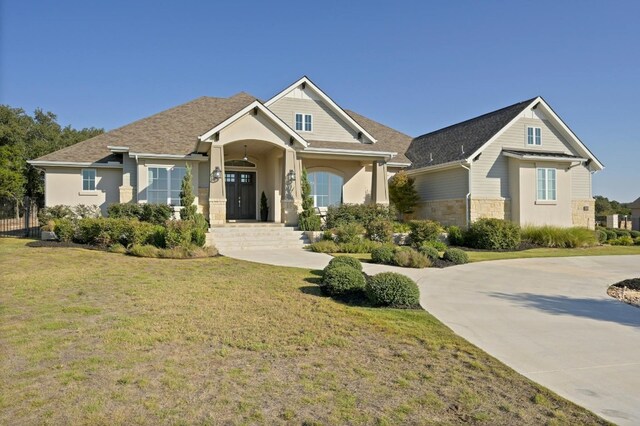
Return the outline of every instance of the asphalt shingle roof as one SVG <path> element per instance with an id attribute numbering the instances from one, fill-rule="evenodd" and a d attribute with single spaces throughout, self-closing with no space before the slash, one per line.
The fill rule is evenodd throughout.
<path id="1" fill-rule="evenodd" d="M 544 157 L 567 158 L 574 158 L 576 159 L 581 157 L 575 155 L 564 153 L 559 152 L 543 151 L 536 151 L 516 150 L 512 150 L 504 149 L 501 151 L 518 155 L 534 156 L 537 157 Z"/>
<path id="2" fill-rule="evenodd" d="M 460 161 L 467 158 L 481 147 L 527 107 L 535 98 L 527 100 L 430 133 L 414 138 L 406 152 L 406 156 L 412 163 L 413 169 L 437 165 L 455 161 Z"/>

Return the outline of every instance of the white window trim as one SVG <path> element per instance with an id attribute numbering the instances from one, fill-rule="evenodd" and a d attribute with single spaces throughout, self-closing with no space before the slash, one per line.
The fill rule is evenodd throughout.
<path id="1" fill-rule="evenodd" d="M 556 204 L 557 202 L 558 194 L 557 190 L 558 186 L 558 174 L 557 169 L 550 167 L 536 167 L 536 173 L 535 177 L 536 181 L 536 204 Z M 539 198 L 539 191 L 540 193 L 538 174 L 540 170 L 545 170 L 545 198 Z M 549 170 L 554 170 L 555 179 L 554 180 L 554 191 L 555 198 L 549 198 Z"/>
<path id="2" fill-rule="evenodd" d="M 296 112 L 295 114 L 294 112 L 294 126 L 293 126 L 296 132 L 300 132 L 311 133 L 313 132 L 314 123 L 313 114 Z M 299 131 L 296 126 L 296 120 L 298 115 L 302 115 L 302 127 Z M 311 130 L 305 130 L 306 117 L 311 117 Z"/>
<path id="3" fill-rule="evenodd" d="M 150 164 L 146 166 L 147 170 L 147 183 L 146 192 L 147 190 L 146 202 L 149 203 L 149 191 L 155 191 L 150 189 L 149 177 L 150 169 L 166 169 L 168 172 L 168 179 L 167 186 L 168 184 L 167 193 L 167 199 L 165 200 L 165 204 L 174 207 L 174 211 L 180 210 L 183 206 L 171 203 L 171 194 L 172 190 L 171 185 L 171 178 L 170 174 L 172 169 L 181 168 L 186 170 L 186 166 L 174 165 L 152 165 Z"/>
<path id="4" fill-rule="evenodd" d="M 538 147 L 542 146 L 542 132 L 541 127 L 537 126 L 532 126 L 528 125 L 527 127 L 526 125 L 525 138 L 525 146 L 530 147 Z M 532 129 L 533 133 L 533 137 L 532 142 L 534 142 L 530 144 L 528 135 L 529 133 L 529 129 Z M 540 143 L 536 145 L 536 130 L 538 130 L 540 135 L 539 139 Z"/>
<path id="5" fill-rule="evenodd" d="M 336 173 L 332 171 L 328 170 L 312 170 L 307 173 L 310 175 L 314 173 L 326 173 L 330 175 L 339 176 L 342 180 L 342 184 L 340 187 L 340 200 L 341 200 L 339 205 L 341 204 L 344 196 L 344 187 L 345 183 L 344 178 L 340 173 Z M 326 196 L 330 199 L 331 192 L 330 179 L 329 181 L 329 187 L 328 185 L 329 192 L 327 195 L 314 193 L 311 194 L 314 203 L 314 207 L 322 209 L 328 209 L 328 206 L 324 206 L 322 207 L 318 206 L 318 196 Z M 312 192 L 315 191 L 316 186 L 312 184 Z M 309 179 L 309 183 L 311 184 L 311 179 Z"/>
<path id="6" fill-rule="evenodd" d="M 80 195 L 92 195 L 97 192 L 97 188 L 98 180 L 97 172 L 95 168 L 85 168 L 81 169 L 81 188 Z M 89 189 L 85 190 L 84 187 L 84 180 L 85 182 L 84 173 L 86 171 L 92 171 L 94 175 L 94 189 Z"/>

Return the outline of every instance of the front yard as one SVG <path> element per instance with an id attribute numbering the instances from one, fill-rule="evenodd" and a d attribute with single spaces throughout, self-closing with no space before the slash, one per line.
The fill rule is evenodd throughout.
<path id="1" fill-rule="evenodd" d="M 370 424 L 483 422 L 495 424 L 548 423 L 604 423 L 601 419 L 524 378 L 456 335 L 425 311 L 410 311 L 349 306 L 321 296 L 316 284 L 318 277 L 310 271 L 254 264 L 225 258 L 189 260 L 147 259 L 74 248 L 29 248 L 24 240 L 4 239 L 0 241 L 1 292 L 0 317 L 0 375 L 0 423 L 101 424 L 281 423 L 306 424 L 366 423 Z"/>

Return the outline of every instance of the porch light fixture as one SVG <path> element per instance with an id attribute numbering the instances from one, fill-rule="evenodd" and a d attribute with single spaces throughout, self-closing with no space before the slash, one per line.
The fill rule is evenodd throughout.
<path id="1" fill-rule="evenodd" d="M 211 173 L 210 178 L 210 182 L 216 182 L 221 179 L 222 175 L 222 172 L 219 166 L 216 166 L 213 172 Z"/>
<path id="2" fill-rule="evenodd" d="M 295 182 L 296 178 L 295 172 L 292 168 L 288 173 L 287 175 L 287 179 L 289 183 Z"/>
<path id="3" fill-rule="evenodd" d="M 244 145 L 244 155 L 243 159 L 244 161 L 248 161 L 247 152 L 247 145 Z"/>

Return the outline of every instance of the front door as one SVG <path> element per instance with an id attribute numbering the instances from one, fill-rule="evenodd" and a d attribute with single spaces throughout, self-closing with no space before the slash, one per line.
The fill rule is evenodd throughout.
<path id="1" fill-rule="evenodd" d="M 256 219 L 256 173 L 244 171 L 226 171 L 225 176 L 226 196 L 227 200 L 226 205 L 226 214 L 227 220 L 237 220 Z"/>

